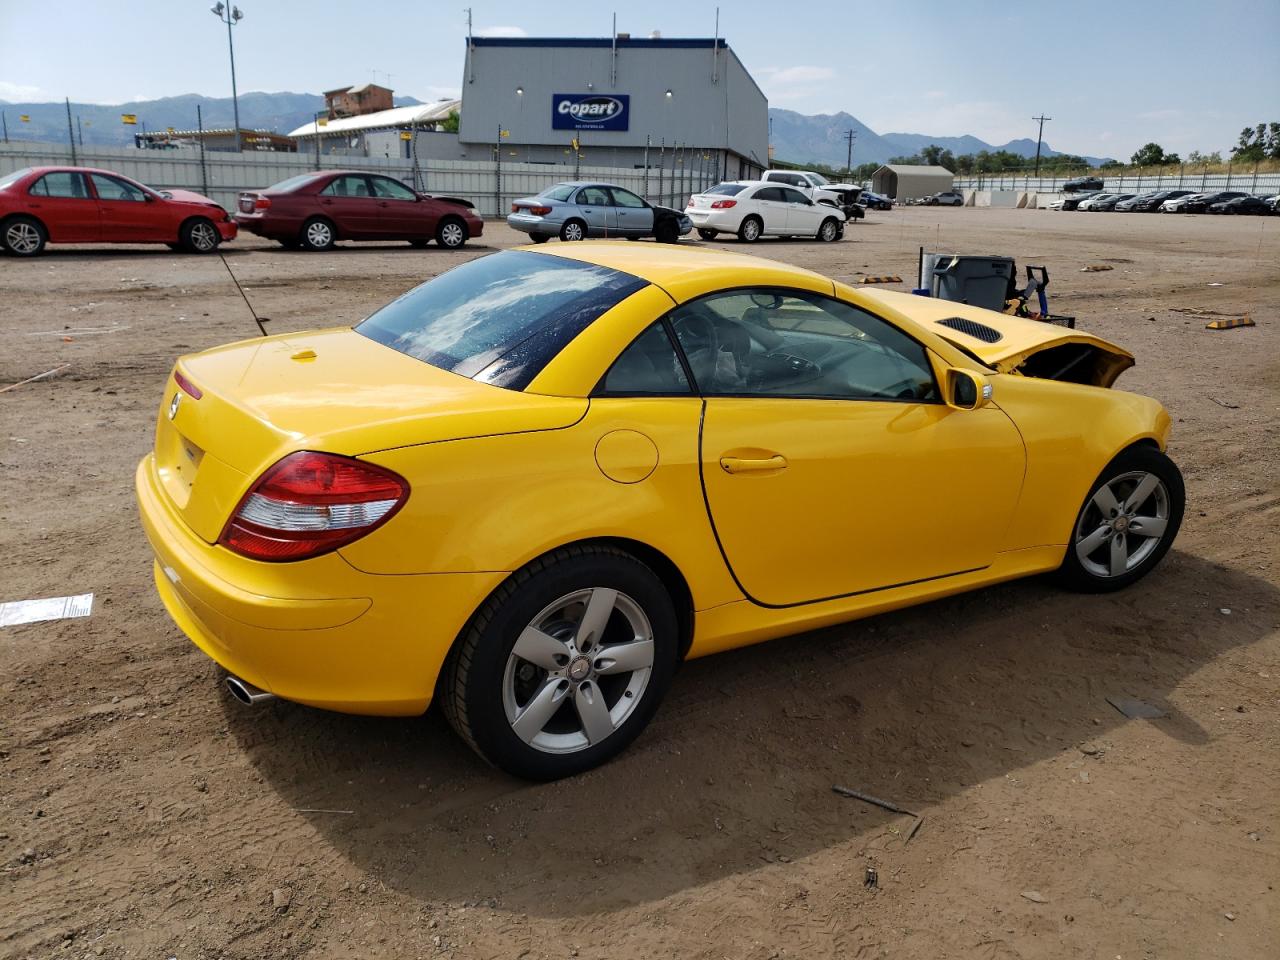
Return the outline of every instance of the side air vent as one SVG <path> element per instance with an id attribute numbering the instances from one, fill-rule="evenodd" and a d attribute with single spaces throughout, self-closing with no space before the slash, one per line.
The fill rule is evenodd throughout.
<path id="1" fill-rule="evenodd" d="M 987 343 L 996 343 L 1002 339 L 1001 332 L 987 325 L 963 318 L 957 317 L 952 317 L 938 321 L 939 325 L 944 326 L 980 340 Z"/>

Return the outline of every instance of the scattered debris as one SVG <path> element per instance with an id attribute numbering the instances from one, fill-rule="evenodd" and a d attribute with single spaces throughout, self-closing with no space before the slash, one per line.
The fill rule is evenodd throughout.
<path id="1" fill-rule="evenodd" d="M 0 388 L 0 393 L 15 389 L 25 384 L 41 380 L 54 375 L 68 368 L 72 364 L 68 362 L 45 372 L 16 383 Z"/>
<path id="2" fill-rule="evenodd" d="M 832 791 L 840 795 L 857 799 L 869 804 L 877 806 L 892 812 L 914 817 L 918 817 L 920 815 L 889 802 L 864 793 L 833 784 Z"/>
<path id="3" fill-rule="evenodd" d="M 1234 914 L 1230 912 L 1225 912 L 1224 917 L 1229 921 L 1234 921 L 1236 918 Z"/>
<path id="4" fill-rule="evenodd" d="M 901 283 L 901 277 L 897 275 L 888 275 L 884 276 L 865 276 L 860 279 L 858 283 L 866 284 Z"/>
<path id="5" fill-rule="evenodd" d="M 1080 272 L 1101 272 L 1114 270 L 1114 266 L 1107 264 L 1092 264 L 1082 268 Z"/>
<path id="6" fill-rule="evenodd" d="M 1166 712 L 1150 704 L 1135 698 L 1119 696 L 1109 696 L 1105 699 L 1116 709 L 1128 718 L 1141 719 L 1157 719 L 1167 716 Z"/>
<path id="7" fill-rule="evenodd" d="M 312 813 L 341 814 L 354 814 L 354 810 L 344 809 L 299 808 L 294 808 L 295 812 Z"/>
<path id="8" fill-rule="evenodd" d="M 1220 287 L 1226 285 L 1221 282 L 1209 282 L 1207 285 L 1211 287 Z"/>
<path id="9" fill-rule="evenodd" d="M 1033 890 L 1022 891 L 1021 895 L 1023 898 L 1035 903 L 1042 904 L 1048 903 L 1048 899 L 1037 891 Z"/>
<path id="10" fill-rule="evenodd" d="M 1081 770 L 1078 775 L 1079 782 L 1086 784 L 1090 783 L 1090 776 L 1089 772 L 1085 770 Z"/>
<path id="11" fill-rule="evenodd" d="M 1248 314 L 1242 317 L 1214 320 L 1206 324 L 1206 329 L 1213 330 L 1222 330 L 1246 327 L 1252 327 L 1257 325 Z"/>
<path id="12" fill-rule="evenodd" d="M 272 893 L 272 900 L 273 906 L 277 911 L 284 912 L 287 910 L 291 902 L 292 893 L 289 888 L 276 888 Z"/>
<path id="13" fill-rule="evenodd" d="M 0 627 L 69 618 L 87 617 L 91 613 L 93 601 L 93 592 L 75 596 L 13 601 L 0 603 Z"/>
<path id="14" fill-rule="evenodd" d="M 1213 397 L 1208 398 L 1213 402 L 1225 408 L 1232 409 L 1239 409 L 1239 405 L 1235 403 L 1217 398 Z"/>
<path id="15" fill-rule="evenodd" d="M 867 888 L 878 888 L 878 874 L 876 868 L 868 866 L 865 871 L 864 884 Z"/>
<path id="16" fill-rule="evenodd" d="M 919 830 L 923 823 L 923 817 L 917 817 L 913 825 L 907 835 L 904 841 L 904 846 L 910 843 L 910 842 Z"/>
<path id="17" fill-rule="evenodd" d="M 1232 611 L 1230 608 L 1224 608 L 1219 608 L 1219 613 L 1223 615 L 1231 615 Z"/>

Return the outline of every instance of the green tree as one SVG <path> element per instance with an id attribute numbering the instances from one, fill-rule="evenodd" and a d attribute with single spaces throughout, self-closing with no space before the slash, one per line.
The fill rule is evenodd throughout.
<path id="1" fill-rule="evenodd" d="M 1269 125 L 1269 139 L 1266 148 L 1266 154 L 1268 158 L 1275 160 L 1280 160 L 1280 122 L 1271 122 Z"/>
<path id="2" fill-rule="evenodd" d="M 455 110 L 450 112 L 440 126 L 440 129 L 444 132 L 457 134 L 459 130 L 460 116 L 459 111 Z"/>
<path id="3" fill-rule="evenodd" d="M 1155 142 L 1149 142 L 1133 154 L 1131 158 L 1132 165 L 1139 166 L 1158 166 L 1166 162 L 1163 148 Z"/>
<path id="4" fill-rule="evenodd" d="M 1100 164 L 1099 169 L 1105 170 L 1121 168 L 1125 165 L 1117 160 L 1109 159 Z"/>
<path id="5" fill-rule="evenodd" d="M 1266 124 L 1259 124 L 1257 128 L 1246 127 L 1242 131 L 1238 143 L 1232 151 L 1233 160 L 1245 162 L 1256 162 L 1264 159 Z"/>
<path id="6" fill-rule="evenodd" d="M 1167 165 L 1178 165 L 1182 163 L 1181 157 L 1175 153 L 1166 153 L 1163 158 L 1162 164 Z"/>

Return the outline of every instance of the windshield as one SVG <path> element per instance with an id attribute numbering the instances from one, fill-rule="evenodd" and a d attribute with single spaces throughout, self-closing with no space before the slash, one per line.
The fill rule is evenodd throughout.
<path id="1" fill-rule="evenodd" d="M 808 173 L 806 176 L 813 185 L 820 186 L 830 183 L 831 182 L 821 175 L 814 173 Z"/>
<path id="2" fill-rule="evenodd" d="M 566 201 L 572 195 L 576 188 L 573 184 L 557 184 L 545 190 L 536 196 L 543 198 L 561 201 Z"/>
<path id="3" fill-rule="evenodd" d="M 0 178 L 0 190 L 5 188 L 30 172 L 32 168 L 22 168 Z"/>
<path id="4" fill-rule="evenodd" d="M 407 355 L 462 376 L 510 389 L 523 389 L 567 343 L 608 310 L 648 284 L 637 277 L 601 266 L 525 251 L 508 251 L 473 260 L 413 289 L 369 317 L 355 328 L 357 332 Z"/>
<path id="5" fill-rule="evenodd" d="M 704 191 L 705 195 L 717 195 L 734 196 L 746 189 L 746 185 L 734 183 L 723 183 Z"/>

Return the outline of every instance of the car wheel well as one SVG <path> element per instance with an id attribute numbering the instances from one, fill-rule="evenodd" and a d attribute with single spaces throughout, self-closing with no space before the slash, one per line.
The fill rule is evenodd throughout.
<path id="1" fill-rule="evenodd" d="M 649 567 L 665 587 L 675 609 L 679 626 L 678 659 L 683 661 L 693 642 L 694 612 L 691 591 L 686 579 L 674 562 L 659 550 L 642 542 L 622 537 L 597 537 L 565 543 L 532 558 L 496 587 L 479 605 L 458 634 L 450 648 L 451 653 L 468 633 L 476 616 L 485 610 L 494 593 L 500 592 L 512 577 L 558 553 L 572 552 L 593 548 L 608 548 L 625 553 Z"/>

